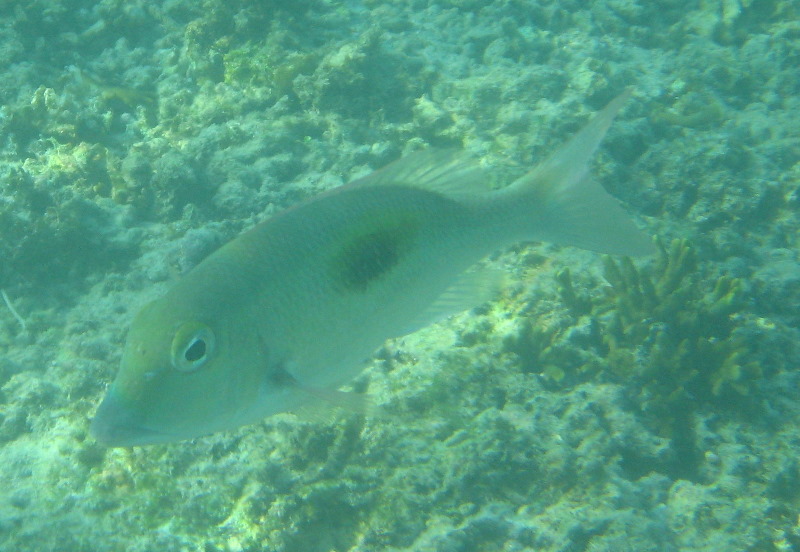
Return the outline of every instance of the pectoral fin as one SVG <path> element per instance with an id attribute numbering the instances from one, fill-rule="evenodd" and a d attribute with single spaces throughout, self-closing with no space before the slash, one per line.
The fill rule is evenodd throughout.
<path id="1" fill-rule="evenodd" d="M 305 396 L 300 405 L 291 410 L 298 416 L 309 421 L 318 422 L 329 422 L 343 411 L 352 412 L 362 415 L 369 415 L 373 410 L 374 404 L 370 396 L 365 394 L 313 387 L 300 383 L 286 368 L 282 367 L 272 371 L 270 378 L 272 385 L 284 386 Z"/>

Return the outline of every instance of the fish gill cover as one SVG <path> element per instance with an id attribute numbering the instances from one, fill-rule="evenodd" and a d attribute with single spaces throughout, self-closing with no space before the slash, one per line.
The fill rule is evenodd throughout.
<path id="1" fill-rule="evenodd" d="M 796 1 L 627 2 L 519 1 L 280 2 L 35 0 L 0 4 L 0 139 L 0 439 L 0 550 L 231 550 L 336 551 L 411 550 L 715 550 L 788 551 L 800 549 L 798 439 L 800 271 L 798 265 L 800 34 Z M 380 412 L 374 417 L 277 416 L 240 430 L 173 445 L 106 450 L 88 436 L 88 421 L 117 368 L 131 316 L 222 243 L 275 212 L 425 147 L 464 148 L 488 167 L 498 183 L 510 181 L 569 137 L 596 111 L 629 85 L 636 91 L 596 156 L 592 174 L 659 238 L 656 256 L 632 261 L 543 244 L 520 245 L 489 260 L 513 276 L 502 297 L 478 309 L 383 346 L 352 388 L 372 394 Z"/>

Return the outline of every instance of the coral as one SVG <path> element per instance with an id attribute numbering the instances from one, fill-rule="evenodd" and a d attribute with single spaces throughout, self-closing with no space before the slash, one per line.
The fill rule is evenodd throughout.
<path id="1" fill-rule="evenodd" d="M 264 86 L 269 89 L 272 96 L 276 99 L 292 91 L 292 83 L 297 75 L 310 73 L 319 61 L 319 55 L 315 52 L 294 52 L 287 55 L 285 51 L 272 41 L 265 45 L 248 42 L 242 46 L 227 52 L 223 55 L 224 64 L 224 79 L 226 83 L 243 87 Z"/>
<path id="2" fill-rule="evenodd" d="M 69 174 L 82 174 L 88 166 L 74 165 L 68 170 L 51 173 L 53 180 L 33 179 L 28 171 L 19 167 L 7 166 L 2 169 L 3 183 L 0 187 L 0 196 L 5 200 L 0 206 L 0 233 L 3 237 L 0 253 L 4 260 L 0 270 L 0 278 L 7 283 L 22 280 L 38 284 L 55 283 L 76 274 L 83 274 L 88 270 L 128 259 L 134 247 L 119 234 L 121 229 L 115 224 L 113 208 L 97 195 L 103 188 L 103 181 L 95 183 L 79 178 L 70 186 L 65 180 L 62 188 L 58 183 Z M 97 159 L 91 154 L 85 158 L 91 167 Z"/>
<path id="3" fill-rule="evenodd" d="M 741 408 L 764 371 L 757 354 L 758 346 L 748 328 L 753 322 L 744 314 L 748 305 L 745 280 L 728 276 L 712 276 L 708 267 L 698 265 L 696 254 L 686 239 L 675 239 L 667 248 L 658 240 L 658 260 L 638 268 L 630 258 L 604 258 L 602 274 L 608 284 L 594 297 L 574 287 L 569 269 L 564 269 L 556 274 L 556 288 L 570 317 L 553 324 L 527 323 L 507 340 L 506 347 L 521 356 L 525 369 L 540 371 L 555 385 L 573 385 L 578 382 L 600 379 L 624 382 L 644 413 L 662 435 L 674 435 L 678 423 L 683 428 L 689 413 L 709 404 L 730 408 Z"/>
<path id="4" fill-rule="evenodd" d="M 305 550 L 800 550 L 797 375 L 799 309 L 797 124 L 797 1 L 712 0 L 694 4 L 609 1 L 585 3 L 462 0 L 379 2 L 205 0 L 185 2 L 31 0 L 7 3 L 0 58 L 9 76 L 0 85 L 3 156 L 0 166 L 0 282 L 29 330 L 0 302 L 0 548 L 6 550 Z M 385 411 L 374 420 L 307 424 L 288 416 L 194 441 L 132 450 L 102 448 L 87 435 L 88 420 L 117 363 L 130 314 L 163 291 L 174 273 L 185 270 L 237 231 L 302 198 L 349 180 L 422 146 L 463 147 L 487 162 L 498 181 L 535 163 L 621 88 L 633 82 L 638 92 L 600 150 L 594 173 L 619 199 L 649 217 L 654 232 L 691 238 L 665 245 L 656 260 L 605 259 L 564 249 L 518 247 L 491 260 L 522 276 L 512 296 L 390 344 L 361 381 Z M 738 410 L 764 404 L 765 408 L 742 423 Z"/>
<path id="5" fill-rule="evenodd" d="M 85 71 L 75 68 L 73 72 L 75 77 L 72 93 L 79 96 L 87 95 L 91 98 L 96 98 L 95 103 L 102 113 L 107 126 L 120 126 L 119 115 L 126 112 L 135 112 L 139 107 L 146 122 L 151 126 L 156 123 L 157 102 L 158 98 L 155 90 L 148 87 L 134 87 L 109 83 L 100 78 Z"/>
<path id="6" fill-rule="evenodd" d="M 41 89 L 34 95 L 31 122 L 41 129 L 43 137 L 29 143 L 24 135 L 14 135 L 20 145 L 34 151 L 25 161 L 4 163 L 0 169 L 0 233 L 3 238 L 0 252 L 4 261 L 0 269 L 0 279 L 8 285 L 21 279 L 33 283 L 54 282 L 92 269 L 128 259 L 134 247 L 121 236 L 123 229 L 117 224 L 120 214 L 110 198 L 113 194 L 113 183 L 119 179 L 118 163 L 107 147 L 99 143 L 80 140 L 74 128 L 54 122 L 46 123 L 37 115 L 40 109 L 47 111 L 54 100 L 48 89 Z"/>
<path id="7" fill-rule="evenodd" d="M 592 311 L 605 322 L 604 344 L 607 348 L 611 370 L 624 377 L 632 376 L 643 386 L 641 394 L 648 399 L 643 406 L 658 416 L 692 403 L 712 401 L 722 404 L 737 404 L 736 398 L 747 395 L 750 387 L 763 372 L 753 352 L 753 347 L 738 330 L 739 318 L 735 315 L 746 308 L 745 282 L 741 279 L 724 276 L 709 278 L 699 270 L 694 251 L 686 240 L 673 240 L 668 251 L 658 240 L 659 258 L 650 270 L 638 270 L 628 257 L 616 262 L 609 257 L 605 257 L 603 274 L 610 286 L 604 299 Z"/>

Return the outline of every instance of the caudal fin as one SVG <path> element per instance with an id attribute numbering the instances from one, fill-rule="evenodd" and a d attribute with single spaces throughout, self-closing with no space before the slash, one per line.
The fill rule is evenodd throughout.
<path id="1" fill-rule="evenodd" d="M 532 239 L 542 240 L 579 247 L 605 253 L 631 255 L 644 255 L 653 252 L 652 241 L 637 228 L 617 200 L 611 196 L 595 181 L 588 175 L 589 162 L 615 117 L 632 92 L 629 88 L 604 108 L 571 139 L 558 150 L 546 161 L 516 181 L 506 189 L 506 194 L 517 202 L 518 207 L 526 208 L 531 219 Z"/>

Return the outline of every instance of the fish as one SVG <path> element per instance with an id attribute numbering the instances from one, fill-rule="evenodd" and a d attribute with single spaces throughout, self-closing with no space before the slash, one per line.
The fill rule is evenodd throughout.
<path id="1" fill-rule="evenodd" d="M 481 165 L 460 151 L 427 149 L 406 156 L 366 176 L 303 201 L 254 226 L 215 251 L 175 283 L 163 296 L 144 306 L 133 319 L 122 354 L 120 368 L 91 420 L 90 433 L 99 443 L 113 448 L 182 441 L 254 423 L 277 413 L 297 412 L 317 402 L 358 409 L 366 403 L 362 395 L 338 390 L 364 370 L 367 361 L 387 339 L 400 337 L 490 300 L 502 283 L 495 268 L 475 268 L 487 255 L 520 242 L 551 242 L 609 254 L 636 256 L 652 253 L 653 241 L 637 227 L 620 203 L 589 175 L 589 162 L 618 112 L 631 95 L 629 88 L 603 108 L 577 133 L 543 163 L 505 187 L 492 189 Z"/>

